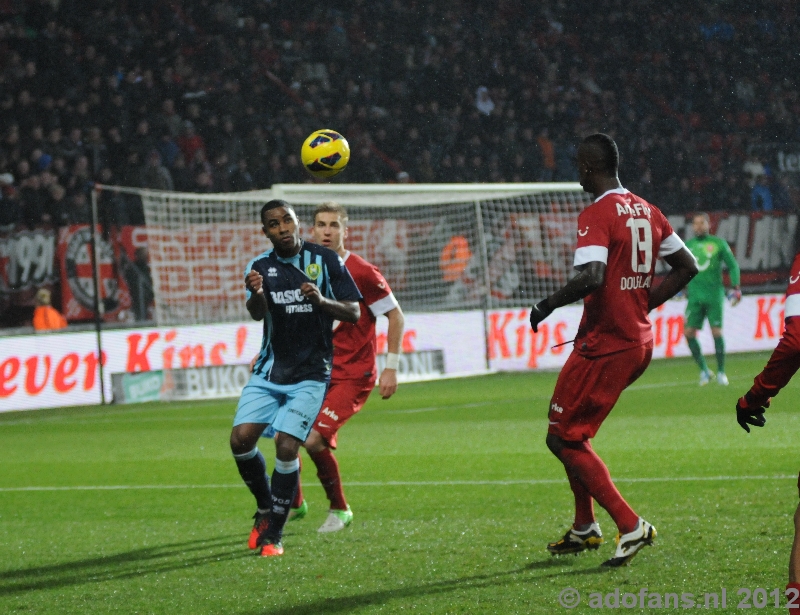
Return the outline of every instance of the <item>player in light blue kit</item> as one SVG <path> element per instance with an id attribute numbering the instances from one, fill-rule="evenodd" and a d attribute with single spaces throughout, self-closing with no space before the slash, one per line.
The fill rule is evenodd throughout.
<path id="1" fill-rule="evenodd" d="M 281 200 L 271 200 L 261 210 L 263 231 L 274 247 L 249 262 L 246 269 L 247 309 L 254 320 L 265 320 L 261 350 L 254 364 L 253 373 L 240 398 L 229 442 L 240 474 L 256 499 L 257 510 L 248 545 L 252 549 L 259 549 L 260 556 L 278 556 L 283 554 L 281 535 L 299 479 L 298 449 L 307 437 L 321 406 L 330 377 L 333 351 L 332 336 L 333 320 L 356 323 L 360 315 L 359 301 L 361 296 L 342 260 L 334 250 L 300 240 L 298 220 L 292 206 Z M 276 458 L 271 487 L 266 474 L 266 463 L 256 444 L 267 428 L 275 432 Z"/>

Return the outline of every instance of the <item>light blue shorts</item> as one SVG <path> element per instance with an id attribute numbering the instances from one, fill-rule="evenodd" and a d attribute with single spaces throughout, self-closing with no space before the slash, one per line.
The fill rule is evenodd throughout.
<path id="1" fill-rule="evenodd" d="M 294 384 L 282 385 L 271 383 L 254 374 L 244 388 L 240 397 L 234 419 L 234 426 L 246 423 L 267 424 L 264 435 L 270 437 L 276 432 L 286 433 L 303 441 L 307 438 L 322 405 L 327 387 L 327 383 L 309 380 Z"/>

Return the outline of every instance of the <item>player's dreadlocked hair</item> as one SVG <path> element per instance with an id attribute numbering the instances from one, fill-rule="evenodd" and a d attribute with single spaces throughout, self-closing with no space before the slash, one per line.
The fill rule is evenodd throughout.
<path id="1" fill-rule="evenodd" d="M 619 162 L 619 151 L 615 142 L 610 136 L 602 133 L 596 133 L 586 137 L 583 141 L 584 144 L 592 148 L 596 154 L 593 161 L 598 170 L 611 176 L 616 176 L 618 172 Z"/>
<path id="2" fill-rule="evenodd" d="M 260 215 L 261 220 L 263 221 L 264 214 L 268 211 L 272 209 L 283 207 L 291 211 L 296 214 L 293 206 L 284 200 L 278 199 L 273 199 L 264 204 L 261 210 Z"/>

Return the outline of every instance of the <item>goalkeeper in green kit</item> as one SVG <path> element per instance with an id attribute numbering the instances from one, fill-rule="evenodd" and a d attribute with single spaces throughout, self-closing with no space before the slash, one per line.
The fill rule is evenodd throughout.
<path id="1" fill-rule="evenodd" d="M 688 304 L 685 315 L 684 333 L 693 357 L 701 370 L 699 384 L 704 387 L 714 375 L 708 367 L 697 338 L 697 331 L 702 328 L 704 320 L 708 319 L 714 341 L 718 369 L 716 378 L 719 385 L 729 385 L 728 379 L 725 373 L 725 344 L 722 336 L 723 306 L 726 295 L 722 277 L 722 264 L 725 264 L 730 275 L 731 289 L 728 294 L 732 306 L 737 305 L 741 299 L 740 282 L 740 269 L 728 244 L 725 240 L 709 234 L 710 227 L 709 216 L 705 213 L 698 213 L 693 218 L 692 226 L 695 236 L 686 242 L 686 246 L 697 259 L 699 272 L 687 285 Z"/>

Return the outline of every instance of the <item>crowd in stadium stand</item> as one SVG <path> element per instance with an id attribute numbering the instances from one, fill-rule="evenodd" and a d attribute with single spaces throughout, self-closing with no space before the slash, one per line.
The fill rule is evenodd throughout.
<path id="1" fill-rule="evenodd" d="M 272 183 L 309 182 L 297 156 L 305 135 L 324 126 L 341 131 L 350 141 L 354 156 L 341 182 L 482 182 L 575 181 L 575 145 L 584 134 L 600 130 L 614 135 L 621 148 L 623 184 L 671 212 L 729 209 L 791 210 L 797 202 L 794 185 L 763 156 L 769 144 L 800 142 L 800 99 L 797 86 L 798 18 L 792 3 L 778 1 L 661 2 L 478 0 L 354 0 L 347 2 L 302 3 L 255 0 L 156 1 L 0 0 L 0 224 L 58 225 L 88 221 L 91 182 L 183 191 L 217 192 L 269 187 Z M 142 224 L 138 203 L 110 196 L 100 204 L 104 222 Z"/>

